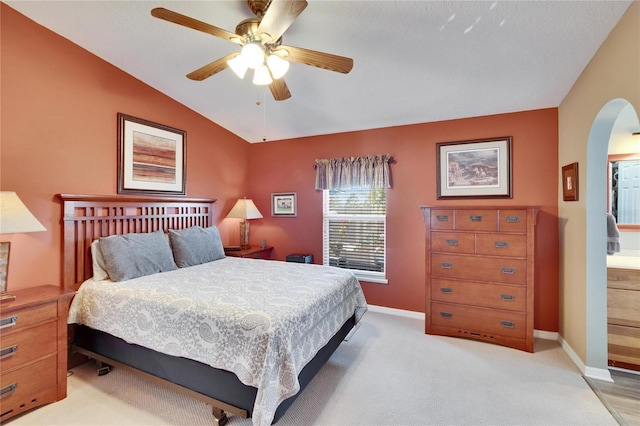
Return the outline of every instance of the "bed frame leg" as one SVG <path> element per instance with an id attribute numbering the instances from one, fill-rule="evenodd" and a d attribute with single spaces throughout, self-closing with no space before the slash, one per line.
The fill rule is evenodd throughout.
<path id="1" fill-rule="evenodd" d="M 97 376 L 101 376 L 105 375 L 109 373 L 111 369 L 111 366 L 101 361 L 96 360 Z"/>
<path id="2" fill-rule="evenodd" d="M 220 409 L 216 407 L 212 407 L 212 412 L 215 422 L 215 426 L 223 426 L 228 422 L 228 418 L 224 410 Z"/>

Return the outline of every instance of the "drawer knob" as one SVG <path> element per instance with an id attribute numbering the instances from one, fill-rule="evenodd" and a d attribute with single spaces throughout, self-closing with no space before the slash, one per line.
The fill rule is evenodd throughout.
<path id="1" fill-rule="evenodd" d="M 448 215 L 437 215 L 436 218 L 437 221 L 445 222 L 448 221 Z"/>
<path id="2" fill-rule="evenodd" d="M 442 288 L 441 286 L 440 291 L 444 294 L 451 294 L 453 293 L 453 289 L 449 288 Z"/>
<path id="3" fill-rule="evenodd" d="M 453 265 L 454 264 L 450 263 L 441 262 L 440 265 L 442 269 L 452 269 Z"/>
<path id="4" fill-rule="evenodd" d="M 481 215 L 473 215 L 469 217 L 472 222 L 481 222 L 483 218 L 483 216 Z"/>
<path id="5" fill-rule="evenodd" d="M 447 312 L 440 312 L 440 315 L 442 318 L 449 319 L 453 318 L 453 313 Z"/>
<path id="6" fill-rule="evenodd" d="M 509 244 L 506 242 L 496 241 L 494 244 L 495 247 L 498 248 L 507 248 Z"/>
<path id="7" fill-rule="evenodd" d="M 515 322 L 511 321 L 501 320 L 500 323 L 504 328 L 514 328 L 515 326 Z"/>
<path id="8" fill-rule="evenodd" d="M 504 267 L 500 269 L 503 274 L 507 274 L 511 275 L 515 274 L 516 271 L 515 268 L 508 268 Z"/>
<path id="9" fill-rule="evenodd" d="M 505 221 L 508 223 L 519 223 L 520 221 L 520 216 L 506 216 Z"/>
<path id="10" fill-rule="evenodd" d="M 17 322 L 18 318 L 17 316 L 14 316 L 10 317 L 4 318 L 0 320 L 0 329 L 1 329 L 14 326 Z"/>
<path id="11" fill-rule="evenodd" d="M 4 359 L 14 355 L 17 351 L 18 346 L 17 345 L 13 345 L 13 346 L 5 348 L 0 350 L 0 359 Z"/>
<path id="12" fill-rule="evenodd" d="M 14 392 L 17 387 L 17 382 L 16 384 L 15 382 L 11 384 L 6 386 L 1 389 L 0 390 L 0 399 L 9 396 Z"/>
<path id="13" fill-rule="evenodd" d="M 447 245 L 452 246 L 458 246 L 459 242 L 458 240 L 452 239 L 447 239 L 446 242 Z"/>
<path id="14" fill-rule="evenodd" d="M 514 295 L 506 294 L 501 294 L 501 299 L 504 301 L 515 301 L 515 297 Z"/>

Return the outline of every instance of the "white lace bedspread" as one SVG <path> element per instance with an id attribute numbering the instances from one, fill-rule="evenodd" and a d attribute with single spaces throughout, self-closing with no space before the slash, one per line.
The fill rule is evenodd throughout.
<path id="1" fill-rule="evenodd" d="M 355 312 L 358 321 L 368 308 L 359 283 L 350 271 L 327 266 L 228 257 L 218 261 L 120 282 L 89 280 L 82 284 L 71 305 L 68 321 L 106 332 L 122 339 L 166 354 L 193 359 L 217 368 L 234 372 L 242 383 L 258 389 L 252 416 L 254 425 L 270 425 L 280 402 L 298 392 L 299 388 L 297 377 L 302 369 Z"/>

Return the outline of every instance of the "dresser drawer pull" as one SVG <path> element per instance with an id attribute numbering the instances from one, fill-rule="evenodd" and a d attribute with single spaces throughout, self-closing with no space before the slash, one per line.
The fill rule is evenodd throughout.
<path id="1" fill-rule="evenodd" d="M 437 221 L 445 222 L 448 221 L 448 215 L 437 215 L 436 217 Z"/>
<path id="2" fill-rule="evenodd" d="M 459 240 L 449 239 L 447 241 L 446 239 L 446 244 L 450 246 L 458 246 L 459 242 Z"/>
<path id="3" fill-rule="evenodd" d="M 473 222 L 481 222 L 483 218 L 483 216 L 479 215 L 473 215 L 475 216 L 470 216 L 470 220 Z"/>
<path id="4" fill-rule="evenodd" d="M 453 293 L 453 289 L 449 288 L 440 288 L 440 291 L 444 294 L 451 294 Z"/>
<path id="5" fill-rule="evenodd" d="M 442 318 L 449 319 L 453 318 L 453 313 L 447 312 L 440 312 L 440 315 Z"/>
<path id="6" fill-rule="evenodd" d="M 17 316 L 14 316 L 10 317 L 4 318 L 0 320 L 0 329 L 1 329 L 14 326 L 17 322 L 18 318 Z"/>
<path id="7" fill-rule="evenodd" d="M 495 247 L 498 248 L 507 248 L 509 244 L 510 243 L 506 242 L 496 241 L 494 244 Z"/>
<path id="8" fill-rule="evenodd" d="M 508 274 L 511 275 L 515 274 L 516 271 L 515 268 L 503 268 L 505 267 L 501 268 L 501 272 L 504 274 Z"/>
<path id="9" fill-rule="evenodd" d="M 508 223 L 519 223 L 520 221 L 520 217 L 518 216 L 506 216 L 505 221 Z"/>
<path id="10" fill-rule="evenodd" d="M 447 263 L 441 262 L 440 265 L 442 269 L 451 269 L 453 268 L 453 264 L 451 263 Z"/>
<path id="11" fill-rule="evenodd" d="M 514 328 L 515 326 L 515 322 L 511 321 L 509 321 L 501 320 L 500 323 L 503 327 L 508 328 Z"/>
<path id="12" fill-rule="evenodd" d="M 17 387 L 17 383 L 13 383 L 11 384 L 6 386 L 1 389 L 0 390 L 0 399 L 9 396 L 14 392 Z"/>
<path id="13" fill-rule="evenodd" d="M 515 297 L 514 295 L 506 294 L 501 294 L 500 296 L 502 300 L 507 301 L 515 301 Z"/>
<path id="14" fill-rule="evenodd" d="M 14 355 L 17 351 L 18 346 L 17 345 L 13 345 L 13 346 L 5 348 L 0 350 L 0 359 L 3 359 Z"/>

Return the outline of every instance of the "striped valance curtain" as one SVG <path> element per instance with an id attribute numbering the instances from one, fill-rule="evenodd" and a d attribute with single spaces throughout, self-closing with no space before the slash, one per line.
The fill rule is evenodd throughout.
<path id="1" fill-rule="evenodd" d="M 316 182 L 315 187 L 320 190 L 329 189 L 376 188 L 390 188 L 391 184 L 390 169 L 389 165 L 393 160 L 389 154 L 382 155 L 374 155 L 362 157 L 348 157 L 329 159 L 317 159 L 314 166 L 316 169 Z"/>

